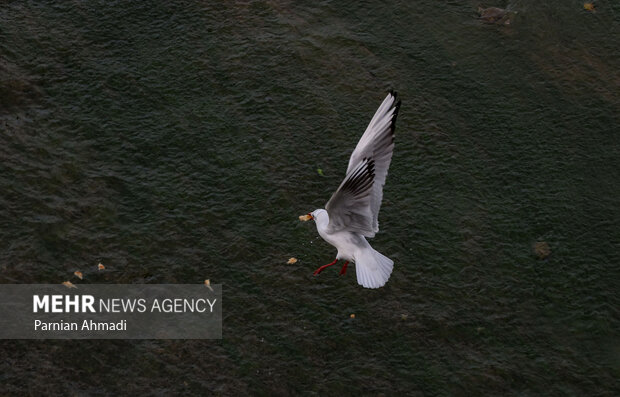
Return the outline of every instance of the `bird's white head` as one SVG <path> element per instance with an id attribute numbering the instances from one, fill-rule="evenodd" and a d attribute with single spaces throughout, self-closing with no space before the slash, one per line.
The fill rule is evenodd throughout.
<path id="1" fill-rule="evenodd" d="M 322 226 L 326 226 L 329 222 L 329 215 L 325 209 L 317 209 L 312 212 L 305 215 L 300 216 L 299 218 L 301 221 L 305 221 L 314 220 L 318 226 L 316 227 Z"/>
<path id="2" fill-rule="evenodd" d="M 324 209 L 316 209 L 316 210 L 311 213 L 311 214 L 313 218 L 317 224 L 325 225 L 326 226 L 329 222 L 329 216 L 326 210 Z"/>

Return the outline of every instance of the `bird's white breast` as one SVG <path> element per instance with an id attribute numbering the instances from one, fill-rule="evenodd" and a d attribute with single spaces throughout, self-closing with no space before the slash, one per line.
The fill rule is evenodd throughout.
<path id="1" fill-rule="evenodd" d="M 355 261 L 356 254 L 365 249 L 370 247 L 368 243 L 364 237 L 358 234 L 345 231 L 341 231 L 334 233 L 329 233 L 325 230 L 317 229 L 320 236 L 327 242 L 338 249 L 337 258 L 351 261 Z"/>

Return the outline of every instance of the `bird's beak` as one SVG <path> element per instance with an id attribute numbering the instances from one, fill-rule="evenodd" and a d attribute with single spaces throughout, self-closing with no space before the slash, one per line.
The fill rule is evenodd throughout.
<path id="1" fill-rule="evenodd" d="M 308 214 L 299 216 L 299 220 L 302 221 L 308 221 L 313 219 L 313 217 L 309 212 Z"/>

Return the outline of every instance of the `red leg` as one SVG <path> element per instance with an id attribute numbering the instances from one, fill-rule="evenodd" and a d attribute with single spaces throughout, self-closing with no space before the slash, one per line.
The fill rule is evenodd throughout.
<path id="1" fill-rule="evenodd" d="M 338 274 L 342 275 L 345 275 L 346 273 L 347 267 L 349 263 L 349 261 L 346 261 L 342 268 L 341 269 L 340 273 Z"/>
<path id="2" fill-rule="evenodd" d="M 324 269 L 337 263 L 338 259 L 335 259 L 334 261 L 326 265 L 324 265 L 319 268 L 313 273 L 315 276 L 321 273 Z"/>

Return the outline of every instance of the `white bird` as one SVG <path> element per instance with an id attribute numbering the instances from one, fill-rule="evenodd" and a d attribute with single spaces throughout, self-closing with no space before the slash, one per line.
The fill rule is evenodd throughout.
<path id="1" fill-rule="evenodd" d="M 339 250 L 334 261 L 317 269 L 313 275 L 317 275 L 326 268 L 335 264 L 340 260 L 346 261 L 340 272 L 341 275 L 345 274 L 349 262 L 355 262 L 358 283 L 367 288 L 378 288 L 385 285 L 393 271 L 393 261 L 371 247 L 366 238 L 374 237 L 378 230 L 378 215 L 383 195 L 383 188 L 393 153 L 395 124 L 401 102 L 394 91 L 390 91 L 376 112 L 352 154 L 348 166 L 346 175 L 343 181 L 327 203 L 324 209 L 317 209 L 310 213 L 299 217 L 302 221 L 315 220 L 318 233 L 327 242 Z"/>

